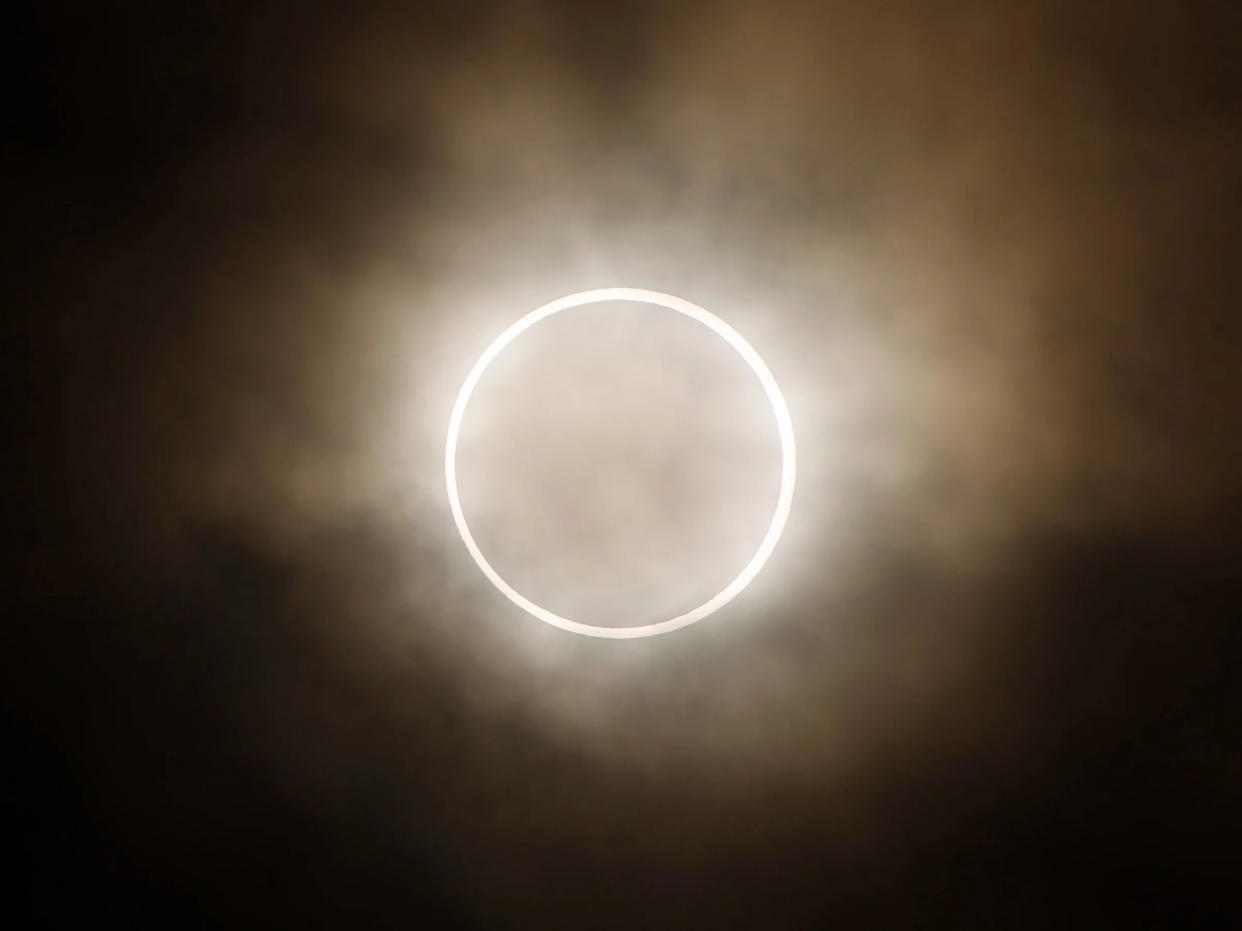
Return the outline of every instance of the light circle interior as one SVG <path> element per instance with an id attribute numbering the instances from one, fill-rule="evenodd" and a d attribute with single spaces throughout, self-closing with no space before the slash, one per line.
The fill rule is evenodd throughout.
<path id="1" fill-rule="evenodd" d="M 791 508 L 796 475 L 796 455 L 794 433 L 789 411 L 775 379 L 755 349 L 725 321 L 698 305 L 669 294 L 635 288 L 605 288 L 571 294 L 537 308 L 516 321 L 490 344 L 469 372 L 459 392 L 450 417 L 445 452 L 445 468 L 447 492 L 455 526 L 472 558 L 489 581 L 514 604 L 546 623 L 577 634 L 608 639 L 632 639 L 664 634 L 704 619 L 726 605 L 754 579 L 773 552 L 783 530 Z M 781 448 L 781 480 L 776 506 L 763 538 L 749 561 L 723 589 L 690 611 L 662 621 L 632 627 L 606 627 L 587 624 L 557 614 L 537 604 L 512 587 L 492 566 L 477 544 L 465 518 L 459 494 L 456 469 L 458 439 L 465 412 L 477 384 L 492 361 L 521 334 L 539 322 L 555 314 L 583 306 L 610 301 L 636 302 L 661 307 L 683 314 L 710 329 L 738 353 L 760 381 L 776 421 Z"/>

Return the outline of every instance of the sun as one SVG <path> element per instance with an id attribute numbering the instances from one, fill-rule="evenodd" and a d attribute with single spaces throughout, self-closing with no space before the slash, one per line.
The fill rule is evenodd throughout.
<path id="1" fill-rule="evenodd" d="M 467 375 L 458 394 L 450 416 L 445 449 L 445 472 L 447 492 L 454 523 L 463 543 L 486 578 L 513 603 L 540 620 L 564 630 L 586 636 L 613 639 L 632 639 L 664 634 L 702 620 L 725 606 L 755 578 L 775 549 L 791 510 L 796 478 L 796 447 L 792 421 L 785 401 L 772 374 L 755 349 L 729 324 L 700 306 L 674 295 L 644 289 L 616 287 L 572 293 L 535 309 L 513 323 L 490 344 Z M 767 529 L 749 561 L 727 585 L 710 598 L 689 611 L 659 622 L 627 627 L 604 627 L 583 623 L 555 613 L 528 599 L 496 571 L 477 544 L 466 520 L 460 498 L 456 464 L 459 433 L 467 406 L 481 377 L 498 355 L 525 331 L 553 315 L 594 304 L 615 301 L 641 303 L 680 313 L 699 323 L 721 338 L 742 358 L 759 381 L 770 404 L 781 446 L 781 479 L 776 504 Z"/>

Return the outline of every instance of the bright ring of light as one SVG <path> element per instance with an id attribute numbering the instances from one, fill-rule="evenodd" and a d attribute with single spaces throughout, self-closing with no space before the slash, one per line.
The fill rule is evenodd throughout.
<path id="1" fill-rule="evenodd" d="M 445 456 L 447 493 L 456 527 L 466 547 L 483 573 L 509 600 L 542 621 L 573 633 L 602 638 L 621 639 L 640 638 L 666 633 L 702 620 L 727 604 L 753 580 L 774 550 L 789 514 L 795 485 L 796 465 L 795 442 L 791 418 L 782 395 L 770 371 L 752 346 L 727 323 L 703 308 L 681 298 L 666 294 L 637 288 L 606 288 L 570 294 L 524 315 L 496 338 L 474 365 L 462 385 L 450 417 Z M 616 628 L 589 625 L 562 617 L 527 599 L 504 580 L 483 555 L 466 522 L 459 496 L 456 473 L 456 458 L 458 439 L 464 413 L 475 387 L 490 363 L 519 335 L 542 320 L 569 309 L 607 301 L 625 301 L 654 305 L 677 311 L 706 326 L 723 339 L 744 359 L 758 378 L 772 406 L 779 433 L 782 455 L 781 483 L 776 507 L 765 535 L 749 562 L 725 588 L 697 607 L 685 613 L 663 621 L 639 626 Z"/>

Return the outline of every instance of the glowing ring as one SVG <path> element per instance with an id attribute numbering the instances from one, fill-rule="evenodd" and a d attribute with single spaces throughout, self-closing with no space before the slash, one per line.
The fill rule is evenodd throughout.
<path id="1" fill-rule="evenodd" d="M 796 476 L 795 441 L 790 413 L 772 374 L 753 347 L 727 323 L 703 308 L 681 298 L 667 294 L 637 288 L 605 288 L 572 294 L 548 303 L 520 318 L 491 343 L 468 374 L 458 395 L 450 417 L 445 451 L 445 470 L 448 496 L 456 528 L 475 562 L 492 584 L 516 605 L 546 623 L 574 633 L 601 638 L 622 639 L 639 638 L 666 633 L 697 622 L 722 608 L 747 586 L 760 571 L 777 544 L 790 511 Z M 782 453 L 781 483 L 776 507 L 764 538 L 748 563 L 726 587 L 696 608 L 668 620 L 634 627 L 613 628 L 589 625 L 562 617 L 530 601 L 505 581 L 483 555 L 466 522 L 459 497 L 456 474 L 456 454 L 461 423 L 470 397 L 489 363 L 520 334 L 542 320 L 569 309 L 607 301 L 627 301 L 654 305 L 677 311 L 706 326 L 727 342 L 746 362 L 758 378 L 772 406 L 779 433 Z"/>

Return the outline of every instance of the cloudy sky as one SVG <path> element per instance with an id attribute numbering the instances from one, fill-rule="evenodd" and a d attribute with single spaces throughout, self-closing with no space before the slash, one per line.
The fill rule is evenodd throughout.
<path id="1" fill-rule="evenodd" d="M 11 478 L 5 520 L 17 542 L 4 711 L 18 759 L 6 795 L 21 857 L 17 898 L 49 927 L 110 913 L 134 927 L 379 926 L 585 928 L 1132 927 L 1226 912 L 1239 860 L 1223 848 L 1242 822 L 1240 660 L 1242 457 L 1235 219 L 1242 202 L 1237 11 L 1214 3 L 906 2 L 461 0 L 412 4 L 233 3 L 50 5 L 15 22 L 6 57 L 18 98 L 5 147 L 15 231 L 3 280 L 19 320 L 6 341 Z M 565 293 L 617 284 L 672 292 L 722 315 L 760 351 L 786 395 L 798 438 L 799 484 L 785 536 L 761 576 L 718 615 L 669 636 L 620 643 L 571 636 L 520 612 L 483 579 L 456 535 L 444 490 L 444 436 L 456 391 L 482 349 L 518 316 Z M 770 512 L 780 465 L 762 392 L 723 342 L 668 312 L 616 305 L 547 322 L 517 343 L 481 384 L 462 433 L 462 490 L 481 543 L 506 575 L 551 609 L 614 626 L 657 619 L 707 599 L 746 561 Z"/>

